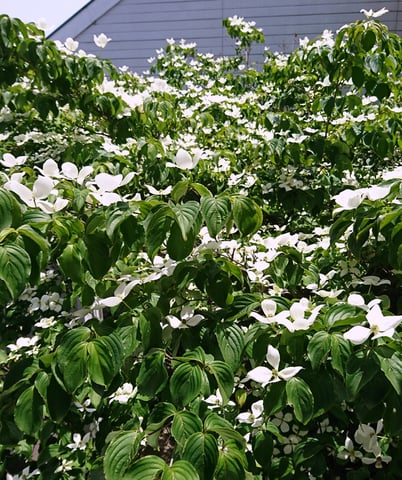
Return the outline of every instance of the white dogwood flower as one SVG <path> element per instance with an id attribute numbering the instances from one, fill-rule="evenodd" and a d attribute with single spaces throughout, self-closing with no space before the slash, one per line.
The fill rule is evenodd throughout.
<path id="1" fill-rule="evenodd" d="M 384 316 L 379 305 L 375 303 L 365 316 L 370 327 L 358 326 L 353 327 L 343 335 L 345 339 L 350 340 L 353 344 L 358 345 L 364 343 L 373 333 L 373 340 L 382 337 L 391 337 L 394 335 L 395 329 L 402 321 L 402 315 L 394 316 Z"/>
<path id="2" fill-rule="evenodd" d="M 276 314 L 277 304 L 274 300 L 270 299 L 266 299 L 261 302 L 261 309 L 263 310 L 264 316 L 258 313 L 254 312 L 251 313 L 250 316 L 256 319 L 260 322 L 266 324 L 271 324 L 276 322 L 281 323 L 283 319 L 287 319 L 290 313 L 289 311 L 283 311 Z"/>
<path id="3" fill-rule="evenodd" d="M 105 47 L 111 40 L 112 39 L 108 37 L 103 33 L 102 33 L 98 35 L 93 34 L 93 40 L 97 47 L 98 46 L 100 48 L 105 48 Z"/>
<path id="4" fill-rule="evenodd" d="M 262 366 L 257 367 L 248 372 L 245 381 L 250 380 L 260 383 L 263 387 L 270 383 L 278 382 L 281 380 L 287 381 L 298 373 L 298 372 L 304 368 L 300 366 L 294 367 L 287 367 L 279 371 L 280 357 L 279 350 L 269 344 L 267 351 L 266 358 L 268 363 L 273 367 L 272 370 L 266 367 Z"/>
<path id="5" fill-rule="evenodd" d="M 379 10 L 375 11 L 371 10 L 373 9 L 368 10 L 362 9 L 361 8 L 360 13 L 363 13 L 366 17 L 367 18 L 377 18 L 389 12 L 390 11 L 386 8 L 384 7 Z"/>
<path id="6" fill-rule="evenodd" d="M 204 318 L 201 314 L 194 314 L 194 309 L 188 305 L 183 307 L 180 313 L 180 319 L 175 316 L 171 315 L 167 315 L 166 318 L 172 328 L 176 329 L 178 328 L 180 329 L 187 328 L 198 325 Z"/>
<path id="7" fill-rule="evenodd" d="M 252 427 L 258 427 L 262 425 L 263 421 L 262 415 L 264 411 L 263 399 L 255 402 L 251 405 L 251 412 L 243 412 L 237 415 L 236 419 L 241 423 L 251 424 Z"/>

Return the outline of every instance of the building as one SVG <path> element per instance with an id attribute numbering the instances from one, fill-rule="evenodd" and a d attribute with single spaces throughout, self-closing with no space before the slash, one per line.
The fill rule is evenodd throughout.
<path id="1" fill-rule="evenodd" d="M 390 11 L 380 19 L 394 32 L 402 34 L 402 0 L 209 0 L 92 0 L 51 34 L 49 38 L 64 41 L 69 37 L 79 41 L 80 47 L 89 53 L 94 53 L 102 57 L 111 59 L 117 66 L 127 65 L 132 70 L 141 73 L 149 68 L 148 58 L 155 56 L 156 50 L 165 46 L 167 38 L 184 39 L 189 42 L 196 42 L 200 51 L 205 53 L 209 52 L 219 55 L 232 55 L 235 48 L 232 40 L 227 35 L 221 23 L 224 18 L 236 15 L 256 22 L 256 26 L 262 28 L 265 35 L 266 45 L 273 51 L 289 52 L 299 45 L 299 40 L 306 36 L 311 39 L 320 34 L 325 28 L 335 31 L 344 24 L 363 18 L 360 9 L 371 9 L 375 11 L 385 7 Z M 104 33 L 113 40 L 102 50 L 95 46 L 92 35 Z M 259 53 L 260 46 L 253 53 Z"/>

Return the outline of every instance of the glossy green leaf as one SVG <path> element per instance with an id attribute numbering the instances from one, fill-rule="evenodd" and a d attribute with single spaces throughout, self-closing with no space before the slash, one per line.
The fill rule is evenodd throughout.
<path id="1" fill-rule="evenodd" d="M 87 366 L 90 379 L 96 384 L 104 386 L 108 386 L 111 382 L 119 370 L 122 364 L 124 350 L 123 345 L 119 337 L 114 334 L 97 338 L 87 344 L 88 361 Z"/>
<path id="2" fill-rule="evenodd" d="M 212 480 L 214 475 L 215 468 L 218 460 L 218 445 L 216 439 L 212 434 L 199 432 L 194 433 L 188 438 L 183 451 L 182 458 L 192 464 L 198 472 L 200 480 Z"/>
<path id="3" fill-rule="evenodd" d="M 320 365 L 326 361 L 331 347 L 331 335 L 324 331 L 319 331 L 312 337 L 308 344 L 307 349 L 308 356 L 310 360 L 313 370 L 317 369 Z"/>
<path id="4" fill-rule="evenodd" d="M 166 205 L 164 205 L 150 215 L 145 224 L 145 242 L 147 247 L 147 251 L 150 258 L 153 258 L 166 238 L 168 232 L 172 221 L 172 213 L 171 208 Z"/>
<path id="5" fill-rule="evenodd" d="M 204 196 L 201 199 L 201 211 L 209 233 L 211 237 L 216 237 L 221 230 L 222 230 L 226 223 L 231 210 L 231 206 L 229 198 L 225 196 L 220 197 Z"/>
<path id="6" fill-rule="evenodd" d="M 233 373 L 231 369 L 225 362 L 217 360 L 208 363 L 207 370 L 214 376 L 219 388 L 221 394 L 224 406 L 228 402 L 232 394 L 233 389 L 234 385 L 234 380 Z"/>
<path id="7" fill-rule="evenodd" d="M 168 379 L 168 374 L 164 363 L 165 361 L 165 352 L 157 350 L 149 353 L 143 358 L 137 380 L 138 389 L 141 394 L 152 397 L 164 389 Z"/>
<path id="8" fill-rule="evenodd" d="M 170 466 L 165 470 L 161 479 L 162 480 L 199 480 L 199 476 L 197 471 L 193 465 L 189 462 L 185 460 L 177 460 Z"/>
<path id="9" fill-rule="evenodd" d="M 216 336 L 220 350 L 224 360 L 231 368 L 234 373 L 239 366 L 241 361 L 244 348 L 244 333 L 238 325 L 234 324 L 229 325 L 226 324 L 222 325 L 217 325 Z"/>
<path id="10" fill-rule="evenodd" d="M 143 433 L 136 431 L 125 431 L 119 433 L 113 437 L 106 450 L 104 460 L 104 469 L 106 480 L 121 480 L 129 467 L 133 462 L 137 454 L 143 435 Z"/>
<path id="11" fill-rule="evenodd" d="M 310 387 L 301 379 L 293 376 L 286 384 L 286 392 L 288 401 L 293 407 L 295 416 L 297 420 L 304 424 L 308 424 L 314 413 L 314 399 Z"/>
<path id="12" fill-rule="evenodd" d="M 197 221 L 198 216 L 200 208 L 199 203 L 195 201 L 188 201 L 188 202 L 181 204 L 174 205 L 172 208 L 174 215 L 175 220 L 179 227 L 184 241 L 186 241 L 189 233 L 191 232 Z"/>
<path id="13" fill-rule="evenodd" d="M 398 395 L 402 395 L 402 356 L 399 351 L 397 352 L 389 358 L 385 357 L 379 357 L 382 370 L 394 389 Z"/>
<path id="14" fill-rule="evenodd" d="M 5 285 L 10 295 L 13 299 L 17 299 L 24 289 L 30 275 L 31 269 L 31 262 L 28 252 L 18 245 L 11 244 L 7 244 L 0 247 L 0 279 Z"/>
<path id="15" fill-rule="evenodd" d="M 15 221 L 21 218 L 21 209 L 19 205 L 12 194 L 8 191 L 0 187 L 0 231 L 6 228 L 10 227 L 15 226 Z"/>
<path id="16" fill-rule="evenodd" d="M 43 401 L 35 386 L 31 386 L 22 392 L 22 393 L 17 400 L 14 412 L 14 416 L 16 424 L 21 431 L 29 435 L 33 435 L 37 433 L 42 425 L 43 413 Z"/>
<path id="17" fill-rule="evenodd" d="M 180 405 L 185 406 L 189 404 L 194 398 L 200 394 L 202 386 L 202 370 L 198 365 L 194 365 L 190 363 L 184 363 L 176 367 L 170 380 L 170 391 L 174 402 Z"/>
<path id="18" fill-rule="evenodd" d="M 162 475 L 168 467 L 166 463 L 161 458 L 154 455 L 150 455 L 139 459 L 133 465 L 126 473 L 122 478 L 124 480 L 131 480 L 135 479 L 148 480 L 160 480 Z"/>
<path id="19" fill-rule="evenodd" d="M 77 388 L 83 384 L 87 376 L 88 359 L 87 350 L 88 340 L 90 336 L 90 330 L 86 327 L 78 327 L 66 333 L 60 345 L 57 350 L 56 358 L 57 364 L 62 374 L 65 387 L 69 393 L 73 393 Z"/>
<path id="20" fill-rule="evenodd" d="M 190 411 L 183 410 L 176 413 L 174 416 L 171 429 L 171 432 L 174 438 L 178 445 L 182 448 L 187 440 L 192 434 L 197 432 L 201 432 L 203 427 L 201 420 L 196 414 Z"/>
<path id="21" fill-rule="evenodd" d="M 246 476 L 245 469 L 246 461 L 244 452 L 238 448 L 237 444 L 227 442 L 224 448 L 219 450 L 219 457 L 215 473 L 214 479 L 219 480 L 232 479 L 245 480 Z"/>
<path id="22" fill-rule="evenodd" d="M 232 210 L 234 221 L 242 236 L 248 236 L 258 231 L 262 224 L 263 216 L 261 209 L 254 201 L 247 197 L 237 196 L 231 197 L 232 206 Z"/>

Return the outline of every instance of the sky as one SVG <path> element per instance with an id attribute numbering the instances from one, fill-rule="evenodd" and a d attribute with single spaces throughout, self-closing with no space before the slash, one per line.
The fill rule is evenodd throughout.
<path id="1" fill-rule="evenodd" d="M 70 17 L 83 6 L 89 2 L 89 0 L 70 0 L 66 1 L 60 0 L 0 0 L 0 14 L 7 14 L 13 17 L 19 18 L 25 22 L 35 22 L 41 19 L 45 19 L 47 24 L 51 28 L 47 28 L 47 33 L 49 33 Z"/>

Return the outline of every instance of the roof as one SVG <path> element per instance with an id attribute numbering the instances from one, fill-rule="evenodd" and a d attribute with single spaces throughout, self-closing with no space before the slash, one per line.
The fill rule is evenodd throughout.
<path id="1" fill-rule="evenodd" d="M 75 37 L 85 30 L 99 18 L 118 4 L 122 0 L 92 0 L 85 5 L 53 31 L 48 37 L 52 39 L 57 38 Z"/>

